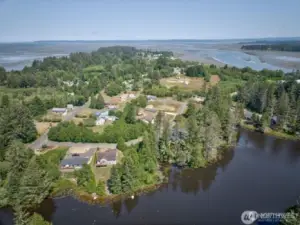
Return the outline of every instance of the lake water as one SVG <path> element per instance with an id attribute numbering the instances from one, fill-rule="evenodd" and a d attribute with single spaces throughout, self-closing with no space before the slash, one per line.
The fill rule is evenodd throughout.
<path id="1" fill-rule="evenodd" d="M 174 168 L 171 172 L 169 182 L 153 192 L 131 199 L 124 199 L 113 204 L 104 206 L 96 205 L 90 205 L 78 201 L 70 197 L 54 200 L 49 199 L 44 202 L 39 211 L 47 219 L 53 222 L 53 225 L 72 225 L 141 224 L 147 224 L 151 225 L 162 224 L 169 225 L 173 224 L 236 225 L 241 224 L 241 213 L 246 210 L 254 210 L 258 212 L 282 212 L 288 207 L 295 205 L 300 193 L 300 181 L 299 177 L 300 165 L 300 153 L 299 142 L 282 140 L 256 133 L 241 130 L 237 146 L 232 150 L 228 151 L 220 162 L 205 169 L 187 170 L 182 171 Z M 1 210 L 0 215 L 0 225 L 12 225 L 10 211 Z"/>
<path id="2" fill-rule="evenodd" d="M 168 50 L 183 54 L 185 59 L 190 59 L 202 61 L 206 63 L 213 63 L 218 62 L 242 68 L 248 66 L 256 70 L 260 70 L 265 68 L 273 70 L 281 69 L 286 72 L 293 70 L 290 68 L 281 67 L 262 62 L 258 56 L 246 54 L 238 49 L 240 48 L 236 46 L 241 40 L 206 41 L 196 40 L 176 40 L 172 41 L 81 41 L 67 42 L 63 41 L 53 42 L 16 43 L 7 44 L 0 43 L 0 66 L 4 67 L 8 70 L 21 70 L 26 65 L 30 65 L 34 59 L 41 59 L 48 56 L 64 56 L 68 55 L 72 52 L 76 52 L 80 51 L 85 52 L 90 52 L 104 46 L 122 45 L 133 46 L 139 48 L 146 48 L 156 50 Z M 279 60 L 286 61 L 286 57 L 285 59 L 276 58 Z"/>

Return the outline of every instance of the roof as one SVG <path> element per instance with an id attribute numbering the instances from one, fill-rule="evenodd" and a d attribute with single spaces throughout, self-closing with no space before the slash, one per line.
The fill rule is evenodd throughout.
<path id="1" fill-rule="evenodd" d="M 112 97 L 108 103 L 109 104 L 116 104 L 120 103 L 121 100 L 120 97 Z"/>
<path id="2" fill-rule="evenodd" d="M 147 99 L 156 99 L 158 97 L 151 95 L 147 95 Z"/>
<path id="3" fill-rule="evenodd" d="M 61 161 L 60 165 L 62 166 L 71 165 L 71 166 L 80 165 L 87 164 L 89 160 L 89 158 L 77 156 L 73 156 L 75 157 L 66 158 Z"/>
<path id="4" fill-rule="evenodd" d="M 59 112 L 64 112 L 68 109 L 64 108 L 53 108 L 52 111 Z"/>
<path id="5" fill-rule="evenodd" d="M 152 122 L 156 115 L 157 114 L 146 112 L 145 111 L 143 118 L 141 119 L 148 121 L 148 122 Z"/>
<path id="6" fill-rule="evenodd" d="M 154 108 L 145 108 L 144 111 L 153 112 L 154 113 L 158 111 Z"/>
<path id="7" fill-rule="evenodd" d="M 97 161 L 101 161 L 99 160 L 104 159 L 108 161 L 115 161 L 117 156 L 117 149 L 108 149 L 105 151 L 99 152 L 97 156 Z"/>

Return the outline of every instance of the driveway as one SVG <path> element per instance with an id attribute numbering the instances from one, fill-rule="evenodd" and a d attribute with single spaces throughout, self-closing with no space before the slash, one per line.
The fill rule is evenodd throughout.
<path id="1" fill-rule="evenodd" d="M 49 145 L 48 142 L 48 136 L 49 128 L 47 131 L 32 143 L 28 145 L 28 147 L 34 150 L 36 150 L 41 149 L 43 145 Z M 63 117 L 62 121 L 68 121 L 72 120 L 75 116 L 76 114 L 80 113 L 83 109 L 88 108 L 90 103 L 90 98 L 85 104 L 79 107 L 74 107 L 74 109 L 65 116 Z"/>

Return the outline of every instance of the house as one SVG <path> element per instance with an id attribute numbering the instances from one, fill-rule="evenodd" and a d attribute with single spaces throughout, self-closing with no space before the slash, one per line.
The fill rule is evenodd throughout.
<path id="1" fill-rule="evenodd" d="M 106 120 L 104 119 L 106 118 L 100 117 L 95 121 L 95 125 L 98 126 L 104 125 Z"/>
<path id="2" fill-rule="evenodd" d="M 144 111 L 151 112 L 152 113 L 156 113 L 157 111 L 157 109 L 148 107 L 149 108 L 145 108 Z"/>
<path id="3" fill-rule="evenodd" d="M 252 120 L 252 117 L 253 113 L 249 111 L 244 109 L 244 116 L 246 120 Z"/>
<path id="4" fill-rule="evenodd" d="M 65 157 L 61 162 L 60 165 L 60 169 L 63 171 L 72 171 L 77 169 L 81 169 L 84 164 L 90 164 L 94 155 L 97 150 L 96 148 L 92 148 L 76 147 L 71 147 L 68 151 Z"/>
<path id="5" fill-rule="evenodd" d="M 67 109 L 65 108 L 53 108 L 52 111 L 53 113 L 62 114 L 64 117 L 67 113 Z"/>
<path id="6" fill-rule="evenodd" d="M 120 96 L 121 102 L 123 102 L 127 101 L 127 100 L 129 96 L 128 94 L 123 94 Z"/>
<path id="7" fill-rule="evenodd" d="M 107 115 L 106 120 L 110 121 L 114 121 L 118 119 L 116 116 L 108 116 Z"/>
<path id="8" fill-rule="evenodd" d="M 144 113 L 144 109 L 140 108 L 137 113 L 138 116 L 142 116 Z"/>
<path id="9" fill-rule="evenodd" d="M 113 109 L 117 109 L 117 106 L 115 105 L 107 105 L 107 108 L 113 110 Z"/>
<path id="10" fill-rule="evenodd" d="M 81 169 L 84 164 L 88 164 L 89 160 L 89 158 L 85 157 L 75 156 L 71 156 L 73 157 L 66 158 L 61 161 L 60 166 L 61 170 L 68 169 L 73 169 L 71 170 L 77 169 Z"/>
<path id="11" fill-rule="evenodd" d="M 141 120 L 147 124 L 154 124 L 155 118 L 157 113 L 150 112 L 146 112 L 146 110 L 141 118 Z"/>
<path id="12" fill-rule="evenodd" d="M 146 96 L 148 101 L 152 101 L 157 99 L 157 97 L 152 95 L 148 95 Z"/>
<path id="13" fill-rule="evenodd" d="M 109 110 L 105 110 L 105 111 L 100 112 L 98 116 L 99 117 L 104 117 L 109 115 Z"/>
<path id="14" fill-rule="evenodd" d="M 203 103 L 205 101 L 205 97 L 197 96 L 195 96 L 191 99 L 198 103 Z"/>
<path id="15" fill-rule="evenodd" d="M 115 165 L 117 162 L 117 149 L 107 149 L 106 151 L 102 151 L 97 154 L 97 158 L 96 165 L 98 167 L 102 166 Z"/>
<path id="16" fill-rule="evenodd" d="M 67 110 L 72 111 L 74 107 L 73 104 L 67 104 Z"/>
<path id="17" fill-rule="evenodd" d="M 114 109 L 118 108 L 118 104 L 120 104 L 121 100 L 121 98 L 119 97 L 112 97 L 107 103 L 106 101 L 106 106 L 110 109 Z"/>
<path id="18" fill-rule="evenodd" d="M 132 98 L 130 99 L 136 98 L 136 93 L 134 92 L 128 92 L 128 98 Z"/>

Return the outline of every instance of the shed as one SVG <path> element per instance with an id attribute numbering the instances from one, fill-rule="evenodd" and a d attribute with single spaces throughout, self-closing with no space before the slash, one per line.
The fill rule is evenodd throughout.
<path id="1" fill-rule="evenodd" d="M 67 104 L 67 109 L 69 110 L 73 110 L 74 107 L 73 104 Z"/>

